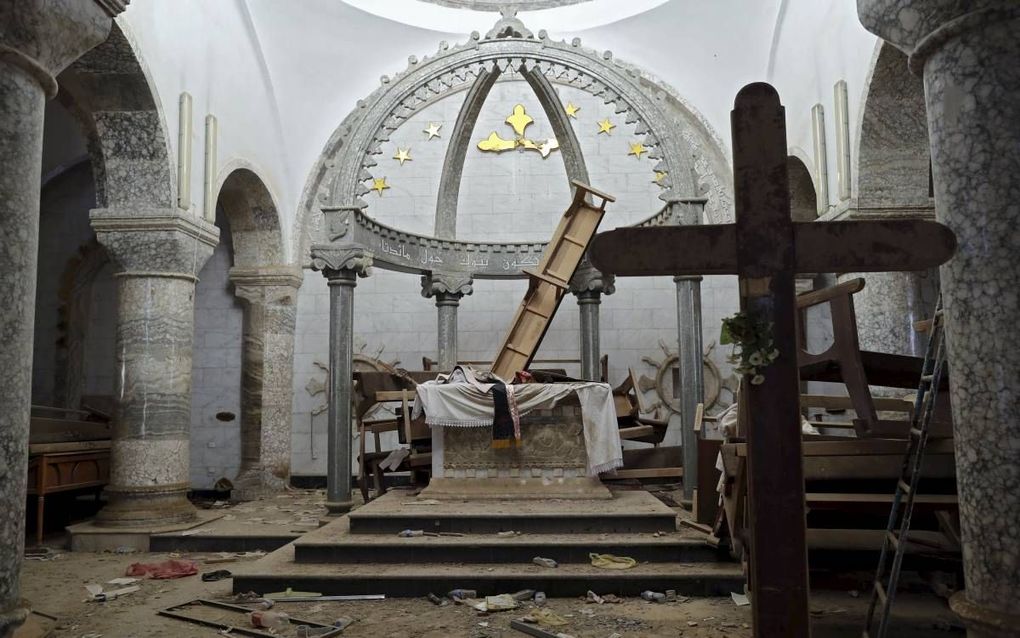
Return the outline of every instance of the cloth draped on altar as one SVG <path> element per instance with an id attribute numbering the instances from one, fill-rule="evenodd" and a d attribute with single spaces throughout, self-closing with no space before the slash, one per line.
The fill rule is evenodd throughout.
<path id="1" fill-rule="evenodd" d="M 566 397 L 576 395 L 581 407 L 584 440 L 588 461 L 588 475 L 593 476 L 620 468 L 623 464 L 621 443 L 611 389 L 608 384 L 591 382 L 563 382 L 550 384 L 536 383 L 513 384 L 513 394 L 519 414 L 523 417 L 533 410 L 553 408 Z M 494 384 L 426 382 L 417 386 L 413 417 L 418 418 L 424 413 L 426 424 L 432 427 L 491 427 L 495 414 L 494 398 L 490 390 Z M 436 450 L 434 445 L 433 453 L 442 454 L 442 450 Z M 434 437 L 434 442 L 441 441 L 443 437 Z"/>

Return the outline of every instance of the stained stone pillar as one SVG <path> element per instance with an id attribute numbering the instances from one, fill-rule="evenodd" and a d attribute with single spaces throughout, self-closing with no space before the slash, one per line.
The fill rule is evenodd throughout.
<path id="1" fill-rule="evenodd" d="M 229 278 L 234 283 L 235 294 L 243 303 L 241 413 L 241 469 L 235 481 L 232 497 L 238 500 L 251 500 L 267 490 L 279 490 L 285 486 L 290 476 L 293 360 L 297 293 L 303 281 L 301 269 L 293 266 L 267 266 L 256 268 L 231 268 Z"/>
<path id="2" fill-rule="evenodd" d="M 117 401 L 113 423 L 110 485 L 104 490 L 110 503 L 97 514 L 96 525 L 115 527 L 151 527 L 194 520 L 197 512 L 186 497 L 190 482 L 189 439 L 191 416 L 192 351 L 194 330 L 194 298 L 197 275 L 218 242 L 219 228 L 179 209 L 106 209 L 94 209 L 89 217 L 96 235 L 117 267 L 118 299 L 115 394 Z"/>
<path id="3" fill-rule="evenodd" d="M 940 270 L 946 309 L 957 470 L 966 590 L 953 597 L 951 607 L 965 620 L 969 637 L 1020 636 L 1020 453 L 1020 350 L 1016 346 L 1016 319 L 1020 313 L 1020 180 L 1020 18 L 1020 5 L 1010 0 L 975 0 L 971 2 L 928 2 L 920 0 L 857 0 L 862 25 L 910 55 L 910 68 L 924 76 L 937 219 L 955 231 L 959 244 L 957 255 Z"/>
<path id="4" fill-rule="evenodd" d="M 353 313 L 354 291 L 358 277 L 368 276 L 373 254 L 360 246 L 317 245 L 312 247 L 312 266 L 327 278 L 330 289 L 330 372 L 328 401 L 327 464 L 327 483 L 326 506 L 330 514 L 339 515 L 348 512 L 352 506 L 352 412 L 353 390 L 352 368 L 353 346 Z"/>
<path id="5" fill-rule="evenodd" d="M 450 371 L 458 363 L 457 340 L 458 321 L 457 317 L 459 304 L 462 297 L 472 293 L 473 280 L 469 276 L 434 273 L 421 277 L 422 296 L 428 298 L 434 297 L 438 315 L 437 334 L 437 356 L 438 366 L 441 371 Z"/>
<path id="6" fill-rule="evenodd" d="M 679 388 L 684 477 L 683 486 L 685 499 L 693 498 L 698 468 L 697 440 L 694 428 L 694 418 L 698 403 L 702 402 L 704 395 L 703 366 L 703 351 L 701 301 L 701 276 L 675 276 L 674 281 L 676 286 L 677 306 Z"/>
<path id="7" fill-rule="evenodd" d="M 599 314 L 602 295 L 615 293 L 615 277 L 605 275 L 592 267 L 585 260 L 570 283 L 570 289 L 577 299 L 579 311 L 581 378 L 592 381 L 599 381 L 601 376 L 600 363 L 601 354 L 600 342 Z"/>
<path id="8" fill-rule="evenodd" d="M 126 2 L 114 0 L 102 3 L 73 0 L 52 0 L 48 2 L 0 2 L 0 303 L 4 306 L 0 318 L 0 420 L 0 502 L 5 503 L 0 514 L 0 638 L 6 638 L 27 618 L 27 604 L 19 599 L 19 579 L 24 546 L 24 530 L 36 280 L 44 102 L 57 94 L 56 74 L 107 37 L 112 24 L 112 17 L 123 11 Z"/>

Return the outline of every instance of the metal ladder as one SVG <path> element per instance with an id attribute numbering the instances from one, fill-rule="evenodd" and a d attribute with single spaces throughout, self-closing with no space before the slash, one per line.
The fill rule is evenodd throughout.
<path id="1" fill-rule="evenodd" d="M 930 425 L 946 359 L 943 312 L 943 301 L 940 293 L 929 329 L 929 337 L 909 432 L 907 449 L 904 458 L 903 466 L 893 499 L 862 637 L 867 638 L 885 638 L 888 629 L 891 607 L 894 601 L 906 546 L 908 542 L 908 534 Z M 876 633 L 871 634 L 875 619 L 876 606 L 881 601 L 881 610 Z M 887 581 L 883 582 L 891 549 L 893 553 Z"/>

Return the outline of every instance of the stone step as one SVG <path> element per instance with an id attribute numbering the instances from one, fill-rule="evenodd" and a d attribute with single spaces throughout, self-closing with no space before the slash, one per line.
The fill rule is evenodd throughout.
<path id="1" fill-rule="evenodd" d="M 495 500 L 443 501 L 432 504 L 413 504 L 430 501 L 397 492 L 390 492 L 349 514 L 351 534 L 396 534 L 404 529 L 471 534 L 494 534 L 501 531 L 516 531 L 533 534 L 576 534 L 672 532 L 676 530 L 676 512 L 647 492 L 639 491 L 617 492 L 612 499 L 588 500 Z"/>
<path id="2" fill-rule="evenodd" d="M 707 545 L 703 539 L 679 532 L 667 532 L 657 537 L 649 533 L 601 534 L 524 534 L 506 538 L 491 534 L 471 534 L 460 537 L 430 536 L 403 538 L 393 535 L 369 534 L 350 534 L 346 518 L 342 518 L 293 542 L 295 561 L 302 564 L 314 563 L 355 564 L 378 563 L 382 564 L 459 563 L 485 563 L 528 564 L 537 556 L 549 557 L 561 563 L 589 563 L 591 552 L 628 556 L 640 562 L 711 562 L 728 559 L 728 555 Z"/>
<path id="3" fill-rule="evenodd" d="M 299 564 L 294 562 L 294 547 L 293 543 L 259 560 L 234 569 L 233 588 L 234 593 L 254 591 L 262 594 L 284 590 L 289 587 L 297 591 L 312 591 L 330 595 L 382 594 L 391 597 L 421 597 L 430 592 L 441 594 L 456 588 L 475 589 L 483 596 L 529 589 L 544 591 L 549 597 L 566 597 L 583 596 L 589 589 L 601 594 L 611 593 L 621 596 L 636 596 L 645 590 L 664 591 L 669 588 L 688 596 L 724 596 L 733 591 L 743 591 L 744 578 L 739 565 L 734 563 L 683 563 L 675 562 L 642 564 L 628 570 L 605 570 L 586 564 L 564 564 L 554 569 L 528 564 L 386 564 L 374 563 L 337 566 L 333 564 Z"/>

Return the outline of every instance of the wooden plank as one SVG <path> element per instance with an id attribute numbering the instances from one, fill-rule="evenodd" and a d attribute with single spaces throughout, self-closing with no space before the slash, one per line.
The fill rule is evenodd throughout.
<path id="1" fill-rule="evenodd" d="M 873 479 L 892 480 L 898 477 L 902 468 L 902 456 L 898 455 L 872 456 L 839 456 L 805 457 L 803 461 L 804 481 L 825 480 L 869 480 Z M 922 469 L 922 478 L 955 479 L 955 463 L 952 455 L 930 455 L 926 459 Z"/>
<path id="2" fill-rule="evenodd" d="M 804 457 L 825 456 L 851 457 L 856 456 L 889 456 L 902 457 L 906 451 L 907 441 L 903 440 L 877 439 L 848 439 L 844 441 L 803 441 L 802 448 Z M 930 441 L 926 447 L 926 455 L 950 455 L 954 454 L 953 441 L 941 439 Z M 747 456 L 747 443 L 742 443 L 727 444 L 732 445 L 737 455 L 743 457 Z"/>
<path id="3" fill-rule="evenodd" d="M 72 441 L 52 443 L 29 444 L 29 455 L 49 454 L 67 452 L 78 452 L 98 450 L 108 450 L 111 446 L 111 440 L 106 439 L 102 440 L 80 441 Z"/>
<path id="4" fill-rule="evenodd" d="M 667 467 L 665 468 L 625 469 L 619 469 L 613 474 L 602 476 L 603 480 L 622 479 L 663 478 L 674 477 L 678 478 L 683 477 L 683 467 Z"/>
<path id="5" fill-rule="evenodd" d="M 529 367 L 567 289 L 567 285 L 580 263 L 587 246 L 603 217 L 606 205 L 611 199 L 603 196 L 600 206 L 593 206 L 588 200 L 590 194 L 599 195 L 588 186 L 575 181 L 574 199 L 561 219 L 535 270 L 525 271 L 530 277 L 529 287 L 511 323 L 508 331 L 494 359 L 492 371 L 503 380 L 512 380 L 516 373 Z"/>
<path id="6" fill-rule="evenodd" d="M 809 506 L 819 507 L 838 506 L 848 504 L 878 504 L 882 505 L 891 504 L 894 494 L 886 493 L 879 494 L 869 493 L 806 493 L 806 500 Z M 915 505 L 931 505 L 956 507 L 958 503 L 958 496 L 954 494 L 915 494 Z"/>
<path id="7" fill-rule="evenodd" d="M 622 428 L 619 429 L 619 435 L 622 440 L 631 440 L 656 434 L 656 430 L 653 426 L 645 425 L 640 425 L 638 426 L 634 426 Z"/>
<path id="8" fill-rule="evenodd" d="M 39 417 L 31 417 L 29 444 L 52 443 L 72 441 L 111 439 L 112 433 L 110 423 L 77 421 Z"/>
<path id="9" fill-rule="evenodd" d="M 814 407 L 833 410 L 843 410 L 854 409 L 850 396 L 801 394 L 801 403 L 802 407 Z M 876 410 L 882 411 L 913 412 L 913 400 L 889 397 L 872 397 L 872 401 Z"/>
<path id="10" fill-rule="evenodd" d="M 854 294 L 863 289 L 866 281 L 862 278 L 857 278 L 823 289 L 800 294 L 796 298 L 798 308 L 802 309 L 823 303 L 843 294 Z"/>
<path id="11" fill-rule="evenodd" d="M 813 550 L 868 551 L 876 551 L 881 549 L 886 533 L 884 529 L 832 529 L 812 528 L 807 531 L 807 537 L 808 547 Z M 912 553 L 920 551 L 928 551 L 933 546 L 951 553 L 954 549 L 952 544 L 939 532 L 918 530 L 910 532 L 909 537 L 916 539 L 919 544 L 908 544 L 907 553 Z"/>

